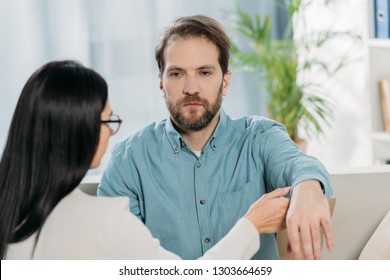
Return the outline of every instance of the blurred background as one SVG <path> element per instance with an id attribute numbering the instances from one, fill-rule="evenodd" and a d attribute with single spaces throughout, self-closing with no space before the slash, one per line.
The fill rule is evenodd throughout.
<path id="1" fill-rule="evenodd" d="M 160 34 L 171 21 L 182 16 L 201 14 L 213 17 L 222 23 L 229 35 L 236 40 L 245 40 L 235 33 L 231 18 L 232 11 L 237 7 L 250 14 L 270 15 L 273 24 L 272 37 L 276 39 L 281 37 L 288 19 L 284 1 L 256 0 L 201 0 L 195 1 L 173 0 L 40 0 L 0 0 L 0 152 L 3 150 L 14 108 L 23 86 L 29 77 L 38 67 L 51 60 L 74 59 L 89 67 L 93 68 L 105 77 L 109 85 L 110 102 L 115 113 L 120 115 L 123 121 L 120 131 L 111 138 L 107 153 L 98 169 L 90 171 L 91 175 L 101 174 L 110 155 L 110 150 L 115 143 L 154 121 L 168 117 L 157 76 L 157 66 L 154 59 L 154 46 Z M 324 135 L 308 139 L 307 153 L 316 156 L 330 169 L 359 166 L 369 166 L 374 164 L 371 137 L 371 119 L 370 94 L 368 90 L 367 41 L 369 32 L 367 0 L 356 0 L 334 1 L 334 4 L 324 6 L 324 1 L 318 0 L 305 11 L 306 26 L 313 30 L 351 30 L 362 37 L 360 44 L 342 38 L 334 41 L 316 54 L 319 58 L 332 61 L 338 53 L 348 52 L 351 62 L 332 77 L 320 76 L 314 73 L 312 78 L 318 81 L 327 89 L 334 113 L 332 125 L 324 128 Z M 264 104 L 259 97 L 259 85 L 265 81 L 254 81 L 254 74 L 243 72 L 232 67 L 233 74 L 231 87 L 223 102 L 224 109 L 233 117 L 244 115 L 267 115 Z M 302 31 L 297 25 L 294 38 Z"/>

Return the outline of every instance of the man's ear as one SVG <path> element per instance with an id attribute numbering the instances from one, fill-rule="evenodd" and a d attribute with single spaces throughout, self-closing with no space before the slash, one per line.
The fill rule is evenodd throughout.
<path id="1" fill-rule="evenodd" d="M 163 90 L 163 82 L 162 75 L 160 72 L 158 75 L 159 82 L 159 86 L 160 90 Z"/>
<path id="2" fill-rule="evenodd" d="M 232 74 L 232 73 L 229 69 L 226 74 L 223 75 L 222 93 L 223 96 L 226 96 L 227 95 L 227 91 L 230 85 L 230 81 Z"/>

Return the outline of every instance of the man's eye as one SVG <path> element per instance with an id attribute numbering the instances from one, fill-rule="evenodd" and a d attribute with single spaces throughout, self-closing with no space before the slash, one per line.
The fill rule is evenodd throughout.
<path id="1" fill-rule="evenodd" d="M 212 73 L 213 72 L 207 71 L 202 71 L 199 73 L 203 76 L 210 76 Z"/>
<path id="2" fill-rule="evenodd" d="M 183 74 L 180 72 L 172 72 L 168 75 L 171 77 L 179 77 Z"/>

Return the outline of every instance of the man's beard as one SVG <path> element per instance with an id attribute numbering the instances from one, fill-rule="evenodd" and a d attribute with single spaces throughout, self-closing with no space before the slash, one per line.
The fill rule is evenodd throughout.
<path id="1" fill-rule="evenodd" d="M 171 117 L 178 126 L 182 129 L 198 131 L 206 127 L 212 120 L 220 109 L 222 102 L 222 83 L 216 99 L 213 103 L 212 103 L 200 98 L 196 95 L 188 95 L 186 96 L 175 104 L 173 104 L 165 97 L 166 102 L 168 110 L 170 113 Z M 203 109 L 202 108 L 192 109 L 189 111 L 190 116 L 185 116 L 181 110 L 183 109 L 183 104 L 194 102 L 202 104 L 204 110 L 200 116 L 198 116 L 198 111 Z"/>

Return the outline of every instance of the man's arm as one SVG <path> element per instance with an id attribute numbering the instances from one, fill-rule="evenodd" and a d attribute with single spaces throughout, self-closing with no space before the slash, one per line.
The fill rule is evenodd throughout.
<path id="1" fill-rule="evenodd" d="M 334 245 L 334 241 L 330 218 L 329 204 L 326 197 L 323 192 L 320 183 L 316 180 L 309 180 L 298 183 L 294 188 L 291 195 L 291 199 L 286 221 L 289 243 L 290 248 L 293 254 L 295 259 L 320 259 L 321 255 L 321 230 L 323 230 L 325 237 L 328 250 L 333 250 Z M 300 243 L 302 241 L 302 247 L 303 251 L 301 251 Z"/>
<path id="2" fill-rule="evenodd" d="M 292 186 L 292 193 L 291 202 L 287 217 L 287 232 L 289 236 L 289 244 L 295 258 L 305 258 L 316 259 L 320 258 L 321 250 L 321 244 L 320 231 L 323 227 L 327 241 L 328 249 L 333 249 L 333 237 L 330 224 L 330 216 L 329 207 L 327 199 L 332 195 L 332 188 L 329 175 L 325 168 L 318 160 L 299 151 L 293 142 L 289 137 L 281 125 L 276 125 L 267 129 L 259 135 L 260 151 L 260 157 L 263 159 L 265 167 L 265 175 L 268 191 L 279 187 L 288 186 Z M 299 252 L 301 237 L 305 248 L 304 253 Z"/>
<path id="3" fill-rule="evenodd" d="M 135 214 L 141 220 L 141 212 L 139 198 L 133 189 L 135 185 L 133 178 L 130 176 L 134 173 L 126 162 L 125 154 L 122 150 L 120 143 L 114 147 L 111 158 L 102 176 L 101 181 L 98 187 L 97 194 L 99 196 L 106 196 L 110 197 L 121 196 L 129 197 L 130 203 L 130 208 L 131 212 Z"/>

